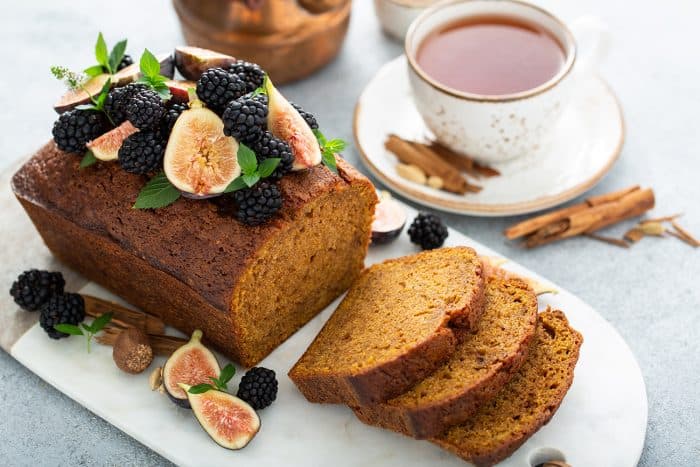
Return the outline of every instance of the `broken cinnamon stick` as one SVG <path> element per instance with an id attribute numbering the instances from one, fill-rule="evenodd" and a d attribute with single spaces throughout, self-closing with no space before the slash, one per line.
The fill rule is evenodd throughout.
<path id="1" fill-rule="evenodd" d="M 590 238 L 606 243 L 620 247 L 625 248 L 629 248 L 629 244 L 625 240 L 613 237 L 609 237 L 600 235 L 593 233 L 586 233 L 584 235 Z"/>
<path id="2" fill-rule="evenodd" d="M 427 174 L 441 177 L 444 182 L 444 189 L 454 193 L 463 194 L 468 191 L 468 182 L 463 176 L 450 165 L 438 157 L 427 151 L 422 151 L 411 143 L 402 139 L 395 135 L 390 135 L 385 143 L 385 147 L 390 151 L 396 155 L 401 162 L 418 166 Z"/>
<path id="3" fill-rule="evenodd" d="M 436 141 L 432 141 L 427 147 L 436 153 L 447 162 L 472 176 L 478 178 L 481 176 L 491 177 L 500 175 L 500 172 L 490 167 L 482 165 L 475 161 L 470 157 L 456 152 Z"/>
<path id="4" fill-rule="evenodd" d="M 113 313 L 111 323 L 120 327 L 120 328 L 135 327 L 143 331 L 148 334 L 163 334 L 165 331 L 165 324 L 161 319 L 153 315 L 127 308 L 113 302 L 89 295 L 82 294 L 85 304 L 85 309 L 87 316 L 96 317 L 109 312 Z"/>
<path id="5" fill-rule="evenodd" d="M 158 334 L 147 334 L 148 336 L 150 345 L 156 355 L 169 356 L 176 350 L 183 345 L 187 343 L 187 340 L 177 337 Z M 119 328 L 111 326 L 109 326 L 104 329 L 102 333 L 96 337 L 97 342 L 104 345 L 113 346 L 119 335 L 123 330 Z"/>
<path id="6" fill-rule="evenodd" d="M 671 223 L 674 228 L 678 234 L 685 238 L 688 243 L 695 247 L 700 246 L 700 241 L 696 238 L 688 231 L 680 226 L 674 219 Z"/>

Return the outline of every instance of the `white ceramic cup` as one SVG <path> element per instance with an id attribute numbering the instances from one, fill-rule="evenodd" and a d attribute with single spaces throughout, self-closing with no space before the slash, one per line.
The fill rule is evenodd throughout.
<path id="1" fill-rule="evenodd" d="M 527 156 L 534 157 L 546 149 L 560 116 L 569 103 L 575 90 L 595 67 L 607 43 L 607 32 L 600 23 L 588 18 L 577 22 L 578 27 L 594 37 L 592 46 L 586 59 L 577 58 L 577 47 L 572 33 L 564 23 L 550 13 L 534 5 L 517 0 L 447 0 L 428 9 L 411 24 L 405 40 L 405 51 L 408 61 L 408 73 L 416 105 L 426 124 L 440 142 L 457 152 L 468 155 L 484 163 L 495 164 Z M 438 82 L 421 69 L 416 60 L 417 51 L 424 39 L 431 33 L 457 20 L 486 15 L 499 15 L 508 16 L 541 26 L 551 33 L 564 48 L 565 60 L 557 74 L 545 83 L 526 91 L 504 95 L 480 95 L 459 91 Z"/>

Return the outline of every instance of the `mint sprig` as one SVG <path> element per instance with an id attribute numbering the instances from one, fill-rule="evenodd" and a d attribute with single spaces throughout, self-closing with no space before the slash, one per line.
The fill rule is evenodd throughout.
<path id="1" fill-rule="evenodd" d="M 54 329 L 60 332 L 71 335 L 82 335 L 86 336 L 87 346 L 87 352 L 90 353 L 91 349 L 91 342 L 95 334 L 101 331 L 112 319 L 113 313 L 109 312 L 101 315 L 93 320 L 94 321 L 90 324 L 81 323 L 80 326 L 69 324 L 58 324 L 54 326 Z"/>
<path id="2" fill-rule="evenodd" d="M 79 168 L 82 169 L 93 165 L 98 162 L 98 159 L 96 158 L 91 150 L 87 150 L 79 165 Z"/>
<path id="3" fill-rule="evenodd" d="M 147 49 L 145 49 L 140 59 L 139 65 L 142 77 L 141 75 L 137 82 L 145 84 L 158 93 L 163 100 L 167 100 L 172 96 L 166 82 L 169 78 L 166 77 L 160 74 L 160 63 L 156 57 Z"/>
<path id="4" fill-rule="evenodd" d="M 233 377 L 236 371 L 234 366 L 229 363 L 221 372 L 218 378 L 209 377 L 213 384 L 204 383 L 193 386 L 188 390 L 189 393 L 194 394 L 201 394 L 211 390 L 228 391 L 227 384 Z"/>
<path id="5" fill-rule="evenodd" d="M 105 111 L 104 104 L 110 91 L 112 82 L 110 78 L 105 81 L 100 91 L 96 96 L 91 94 L 82 86 L 83 91 L 89 94 L 90 104 L 84 104 L 76 106 L 75 108 L 81 110 L 94 110 L 103 112 L 112 125 L 112 126 L 116 126 L 109 113 Z"/>
<path id="6" fill-rule="evenodd" d="M 255 154 L 248 146 L 240 143 L 237 155 L 238 162 L 241 168 L 242 175 L 238 177 L 230 183 L 224 191 L 224 193 L 228 193 L 254 186 L 258 181 L 271 175 L 280 163 L 281 158 L 268 158 L 259 163 Z"/>
<path id="7" fill-rule="evenodd" d="M 95 57 L 97 64 L 84 69 L 84 73 L 91 77 L 104 73 L 114 74 L 118 72 L 118 67 L 125 54 L 127 43 L 126 39 L 120 41 L 109 51 L 107 45 L 101 32 L 99 32 L 95 47 Z"/>
<path id="8" fill-rule="evenodd" d="M 180 198 L 181 193 L 168 179 L 164 172 L 160 172 L 149 181 L 141 190 L 133 206 L 134 209 L 152 209 L 165 207 L 173 203 Z"/>
<path id="9" fill-rule="evenodd" d="M 341 152 L 347 147 L 347 143 L 343 140 L 339 138 L 328 140 L 319 129 L 314 129 L 313 132 L 316 137 L 320 147 L 322 155 L 322 163 L 334 173 L 338 174 L 337 165 L 335 154 Z"/>

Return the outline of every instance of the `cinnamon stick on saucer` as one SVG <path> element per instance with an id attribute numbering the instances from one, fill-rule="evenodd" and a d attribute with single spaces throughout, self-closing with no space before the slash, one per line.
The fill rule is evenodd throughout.
<path id="1" fill-rule="evenodd" d="M 649 189 L 641 189 L 638 185 L 614 192 L 591 197 L 582 203 L 545 214 L 514 225 L 506 229 L 504 233 L 508 239 L 513 239 L 525 237 L 525 246 L 531 248 L 578 235 L 591 233 L 626 219 L 638 216 L 653 208 L 655 202 L 653 190 Z"/>

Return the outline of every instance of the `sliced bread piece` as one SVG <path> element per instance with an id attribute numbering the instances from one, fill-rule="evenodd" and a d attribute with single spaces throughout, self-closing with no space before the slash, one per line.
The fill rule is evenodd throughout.
<path id="1" fill-rule="evenodd" d="M 478 331 L 465 337 L 449 360 L 435 372 L 421 381 L 407 392 L 383 403 L 352 408 L 359 419 L 368 424 L 390 429 L 417 438 L 427 438 L 439 435 L 451 426 L 466 421 L 484 402 L 493 398 L 519 369 L 525 360 L 535 330 L 537 319 L 537 297 L 524 281 L 516 278 L 504 279 L 489 276 L 485 288 L 485 305 Z"/>
<path id="2" fill-rule="evenodd" d="M 453 427 L 440 436 L 430 440 L 477 466 L 494 464 L 508 457 L 541 427 L 549 421 L 559 407 L 573 380 L 575 366 L 583 339 L 579 333 L 570 327 L 565 315 L 560 311 L 547 311 L 540 313 L 535 337 L 527 359 L 520 370 L 498 395 L 495 399 L 481 407 L 479 411 L 465 423 Z"/>
<path id="3" fill-rule="evenodd" d="M 482 311 L 484 282 L 481 262 L 472 248 L 456 247 L 431 250 L 373 265 L 364 272 L 351 287 L 347 295 L 302 357 L 289 372 L 290 377 L 305 397 L 312 402 L 360 405 L 380 402 L 403 393 L 435 370 L 453 354 L 458 342 L 454 328 L 474 330 Z"/>

